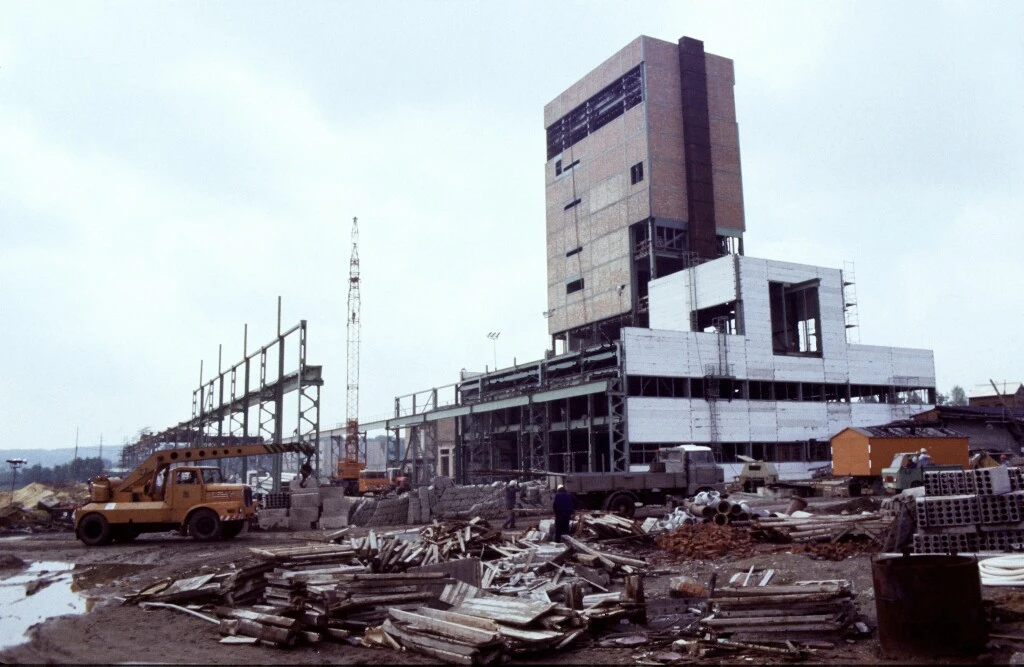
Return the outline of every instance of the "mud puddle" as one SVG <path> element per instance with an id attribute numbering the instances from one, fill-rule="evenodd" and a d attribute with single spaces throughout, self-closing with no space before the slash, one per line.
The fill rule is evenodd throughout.
<path id="1" fill-rule="evenodd" d="M 136 565 L 75 565 L 70 563 L 53 561 L 43 561 L 30 564 L 27 568 L 0 580 L 0 650 L 29 640 L 26 633 L 32 626 L 58 616 L 87 613 L 101 597 L 89 595 L 90 591 L 137 572 L 148 567 Z"/>

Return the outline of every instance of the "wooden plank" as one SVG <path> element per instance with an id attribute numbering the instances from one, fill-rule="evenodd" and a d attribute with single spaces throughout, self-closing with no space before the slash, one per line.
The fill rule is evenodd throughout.
<path id="1" fill-rule="evenodd" d="M 522 602 L 495 598 L 475 598 L 465 600 L 457 607 L 451 611 L 458 613 L 486 618 L 514 625 L 529 625 L 556 606 L 554 603 L 545 603 L 537 601 Z"/>
<path id="2" fill-rule="evenodd" d="M 498 641 L 499 635 L 494 631 L 489 631 L 436 618 L 392 608 L 387 611 L 392 618 L 415 627 L 420 628 L 460 641 L 476 646 L 486 645 Z"/>
<path id="3" fill-rule="evenodd" d="M 736 618 L 713 618 L 701 620 L 701 624 L 713 627 L 735 626 L 740 625 L 746 627 L 768 625 L 777 625 L 807 623 L 827 622 L 836 620 L 836 613 L 829 614 L 776 616 L 767 616 Z"/>
<path id="4" fill-rule="evenodd" d="M 390 620 L 385 620 L 383 627 L 384 633 L 398 640 L 405 648 L 417 651 L 433 657 L 439 658 L 445 662 L 454 664 L 471 665 L 476 664 L 475 657 L 478 653 L 477 649 L 470 647 L 465 647 L 457 644 L 445 642 L 404 630 L 394 625 Z"/>

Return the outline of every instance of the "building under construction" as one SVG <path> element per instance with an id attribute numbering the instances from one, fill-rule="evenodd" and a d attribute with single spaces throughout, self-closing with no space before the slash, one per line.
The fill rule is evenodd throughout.
<path id="1" fill-rule="evenodd" d="M 624 471 L 648 464 L 658 447 L 688 443 L 709 443 L 722 463 L 744 455 L 776 461 L 825 461 L 830 436 L 846 427 L 887 423 L 935 403 L 934 358 L 930 350 L 869 346 L 852 342 L 857 322 L 852 271 L 744 257 L 744 214 L 732 60 L 705 52 L 701 41 L 683 37 L 677 44 L 640 36 L 547 104 L 544 111 L 547 137 L 546 196 L 549 348 L 540 360 L 480 374 L 465 374 L 453 385 L 396 398 L 394 418 L 360 425 L 362 429 L 408 429 L 408 458 L 420 483 L 439 473 L 467 483 L 513 471 Z"/>

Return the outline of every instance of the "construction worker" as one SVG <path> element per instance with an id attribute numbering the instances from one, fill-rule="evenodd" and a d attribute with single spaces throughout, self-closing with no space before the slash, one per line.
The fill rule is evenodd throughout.
<path id="1" fill-rule="evenodd" d="M 1004 453 L 999 456 L 999 462 L 1000 466 L 1005 467 L 1010 467 L 1011 463 L 1009 455 Z"/>
<path id="2" fill-rule="evenodd" d="M 919 452 L 917 459 L 917 466 L 922 467 L 928 466 L 932 464 L 932 458 L 924 447 Z"/>
<path id="3" fill-rule="evenodd" d="M 553 499 L 553 508 L 555 516 L 555 533 L 554 538 L 556 542 L 561 542 L 562 536 L 569 533 L 570 522 L 574 509 L 574 500 L 571 494 L 568 493 L 564 485 L 559 485 Z"/>
<path id="4" fill-rule="evenodd" d="M 505 491 L 505 507 L 508 512 L 508 515 L 503 525 L 503 529 L 515 529 L 515 510 L 517 498 L 519 490 L 517 481 L 513 478 L 507 485 Z"/>

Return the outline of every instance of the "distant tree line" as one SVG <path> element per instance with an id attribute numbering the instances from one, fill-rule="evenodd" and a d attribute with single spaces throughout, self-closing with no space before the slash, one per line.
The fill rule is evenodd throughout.
<path id="1" fill-rule="evenodd" d="M 58 484 L 72 482 L 86 482 L 101 473 L 110 464 L 99 457 L 77 458 L 72 462 L 51 467 L 43 467 L 39 464 L 20 468 L 16 473 L 15 488 L 19 489 L 32 483 L 37 482 L 49 484 Z M 0 476 L 0 489 L 7 490 L 11 488 L 13 472 L 8 463 Z"/>
<path id="2" fill-rule="evenodd" d="M 964 389 L 958 385 L 954 385 L 948 395 L 937 391 L 936 398 L 936 405 L 961 406 L 965 406 L 969 404 Z"/>

